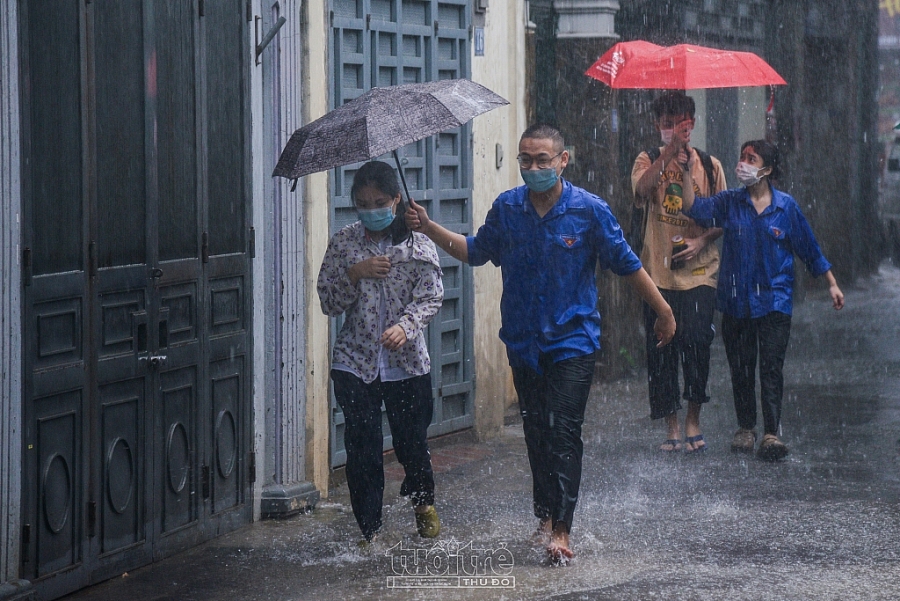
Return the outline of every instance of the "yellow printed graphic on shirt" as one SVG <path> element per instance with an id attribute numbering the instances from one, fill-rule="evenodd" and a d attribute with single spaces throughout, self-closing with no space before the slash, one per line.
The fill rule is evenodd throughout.
<path id="1" fill-rule="evenodd" d="M 680 212 L 682 207 L 683 189 L 681 185 L 673 182 L 666 187 L 665 194 L 662 203 L 663 208 L 668 215 L 676 215 Z"/>

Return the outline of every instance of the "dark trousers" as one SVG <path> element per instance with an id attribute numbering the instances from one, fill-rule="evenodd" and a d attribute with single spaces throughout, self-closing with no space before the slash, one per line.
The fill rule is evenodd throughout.
<path id="1" fill-rule="evenodd" d="M 353 512 L 364 536 L 369 537 L 381 528 L 384 484 L 382 419 L 381 408 L 384 403 L 396 455 L 406 474 L 401 489 L 401 495 L 410 496 L 414 505 L 434 505 L 434 480 L 427 438 L 427 429 L 433 416 L 433 406 L 430 374 L 392 382 L 375 381 L 369 384 L 349 372 L 332 370 L 331 375 L 336 399 L 344 414 L 344 439 L 347 455 L 346 474 Z"/>
<path id="2" fill-rule="evenodd" d="M 657 316 L 647 303 L 643 303 L 646 334 L 646 347 L 651 418 L 658 419 L 673 414 L 682 408 L 680 399 L 702 404 L 708 402 L 707 389 L 710 359 L 710 347 L 715 334 L 713 322 L 716 298 L 716 290 L 708 286 L 700 286 L 693 289 L 676 291 L 660 289 L 661 294 L 673 310 L 677 326 L 675 335 L 671 343 L 661 348 L 656 348 L 657 341 L 653 327 Z M 680 360 L 684 383 L 683 396 L 680 390 L 678 368 Z"/>
<path id="3" fill-rule="evenodd" d="M 548 356 L 542 354 L 539 364 L 543 374 L 529 368 L 512 368 L 514 383 L 518 395 L 528 456 L 533 478 L 533 503 L 535 516 L 541 519 L 551 518 L 554 526 L 561 521 L 570 530 L 579 492 L 582 467 L 583 446 L 581 434 L 585 410 L 593 376 L 596 353 L 552 363 Z"/>
<path id="4" fill-rule="evenodd" d="M 746 429 L 755 429 L 757 418 L 755 386 L 757 355 L 759 362 L 760 396 L 765 434 L 777 434 L 780 425 L 783 393 L 783 366 L 791 329 L 791 316 L 780 312 L 773 312 L 759 318 L 737 318 L 723 314 L 722 330 L 723 340 L 731 372 L 735 409 L 739 427 Z"/>

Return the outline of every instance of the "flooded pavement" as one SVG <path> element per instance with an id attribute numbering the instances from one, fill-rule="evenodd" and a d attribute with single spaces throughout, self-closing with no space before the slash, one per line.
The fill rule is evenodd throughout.
<path id="1" fill-rule="evenodd" d="M 567 568 L 548 567 L 530 540 L 537 521 L 531 516 L 530 477 L 520 423 L 507 426 L 501 439 L 479 445 L 464 441 L 435 448 L 438 502 L 444 530 L 437 543 L 415 538 L 412 509 L 399 497 L 400 471 L 389 468 L 383 533 L 372 547 L 361 551 L 345 485 L 338 487 L 312 513 L 281 521 L 263 521 L 179 555 L 66 597 L 70 601 L 129 599 L 138 601 L 273 600 L 431 599 L 682 600 L 881 600 L 899 598 L 900 566 L 900 270 L 887 265 L 876 276 L 844 289 L 848 306 L 836 313 L 824 290 L 812 293 L 795 311 L 790 348 L 786 359 L 783 439 L 792 449 L 786 461 L 775 465 L 730 453 L 729 446 L 736 425 L 721 339 L 714 341 L 710 401 L 701 417 L 709 449 L 705 454 L 668 456 L 654 451 L 665 435 L 662 423 L 649 421 L 645 377 L 595 386 L 587 412 L 583 485 L 572 534 L 577 558 Z M 417 550 L 445 580 L 410 578 Z M 475 561 L 474 575 L 449 579 L 459 560 Z M 439 582 L 461 588 L 426 588 Z M 419 575 L 426 575 L 424 561 L 418 564 Z"/>

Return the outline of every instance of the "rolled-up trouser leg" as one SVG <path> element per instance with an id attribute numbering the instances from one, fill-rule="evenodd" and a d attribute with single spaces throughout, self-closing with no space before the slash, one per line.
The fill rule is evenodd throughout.
<path id="1" fill-rule="evenodd" d="M 679 297 L 679 309 L 676 313 L 676 322 L 678 326 L 679 349 L 682 366 L 684 385 L 683 399 L 700 404 L 708 402 L 707 388 L 710 359 L 710 348 L 714 338 L 713 322 L 716 297 L 715 289 L 708 286 L 699 286 L 692 289 L 670 293 Z"/>
<path id="2" fill-rule="evenodd" d="M 642 303 L 645 323 L 645 347 L 647 358 L 647 370 L 650 412 L 651 419 L 659 419 L 675 413 L 682 408 L 680 401 L 678 373 L 678 331 L 676 331 L 675 339 L 669 344 L 659 348 L 654 328 L 657 315 L 647 303 Z M 660 289 L 661 293 L 667 292 Z"/>

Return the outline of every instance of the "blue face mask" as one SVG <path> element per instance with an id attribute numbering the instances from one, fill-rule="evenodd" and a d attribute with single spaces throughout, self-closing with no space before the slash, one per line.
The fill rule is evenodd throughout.
<path id="1" fill-rule="evenodd" d="M 559 176 L 554 168 L 547 168 L 538 170 L 520 169 L 521 176 L 527 187 L 532 191 L 541 193 L 551 189 L 557 183 Z"/>
<path id="2" fill-rule="evenodd" d="M 358 209 L 357 214 L 364 227 L 370 231 L 382 231 L 391 225 L 395 217 L 393 213 L 393 205 L 387 207 L 365 210 Z"/>

